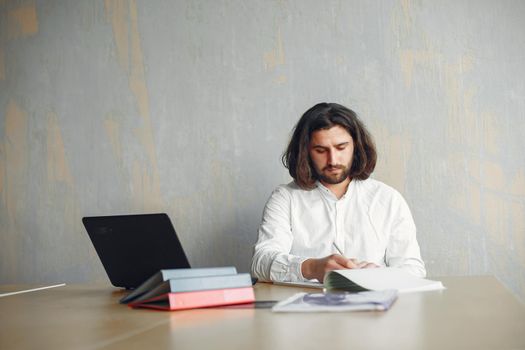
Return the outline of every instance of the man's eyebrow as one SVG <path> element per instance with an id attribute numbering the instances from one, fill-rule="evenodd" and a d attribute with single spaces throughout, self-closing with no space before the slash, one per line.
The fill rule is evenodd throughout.
<path id="1" fill-rule="evenodd" d="M 318 144 L 317 144 L 310 146 L 313 148 L 325 149 L 329 149 L 331 147 L 327 146 L 325 146 Z M 346 141 L 335 145 L 335 147 L 339 147 L 348 145 L 350 142 L 351 141 Z"/>

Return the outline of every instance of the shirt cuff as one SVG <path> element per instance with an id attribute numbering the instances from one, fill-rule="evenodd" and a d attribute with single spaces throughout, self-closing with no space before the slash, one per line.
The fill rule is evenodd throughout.
<path id="1" fill-rule="evenodd" d="M 278 254 L 274 259 L 271 266 L 270 275 L 272 281 L 285 282 L 298 282 L 309 281 L 302 276 L 301 268 L 302 263 L 308 258 L 287 254 Z"/>

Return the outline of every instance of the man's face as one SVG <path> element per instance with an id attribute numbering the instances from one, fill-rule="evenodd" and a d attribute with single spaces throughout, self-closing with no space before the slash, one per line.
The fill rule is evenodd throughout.
<path id="1" fill-rule="evenodd" d="M 354 147 L 351 135 L 342 126 L 336 125 L 328 129 L 324 129 L 318 130 L 312 133 L 309 148 L 309 153 L 317 178 L 324 184 L 338 184 L 346 180 L 349 175 L 352 163 Z"/>

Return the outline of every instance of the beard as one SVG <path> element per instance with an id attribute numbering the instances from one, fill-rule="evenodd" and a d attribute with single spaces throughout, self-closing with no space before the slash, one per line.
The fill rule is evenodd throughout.
<path id="1" fill-rule="evenodd" d="M 350 165 L 346 166 L 342 165 L 335 165 L 333 166 L 327 166 L 320 170 L 315 166 L 313 167 L 316 178 L 322 182 L 330 184 L 338 184 L 344 181 L 349 177 L 350 173 Z M 329 170 L 330 171 L 334 169 L 341 169 L 340 174 L 329 174 Z"/>

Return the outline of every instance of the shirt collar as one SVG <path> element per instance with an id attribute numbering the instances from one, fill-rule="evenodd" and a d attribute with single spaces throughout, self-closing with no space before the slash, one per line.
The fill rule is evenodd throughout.
<path id="1" fill-rule="evenodd" d="M 344 195 L 339 199 L 337 199 L 337 198 L 333 192 L 326 187 L 318 180 L 317 179 L 316 184 L 316 185 L 318 189 L 326 198 L 331 200 L 334 201 L 342 201 L 346 199 L 351 197 L 350 195 L 352 192 L 354 186 L 355 180 L 351 180 Z"/>

